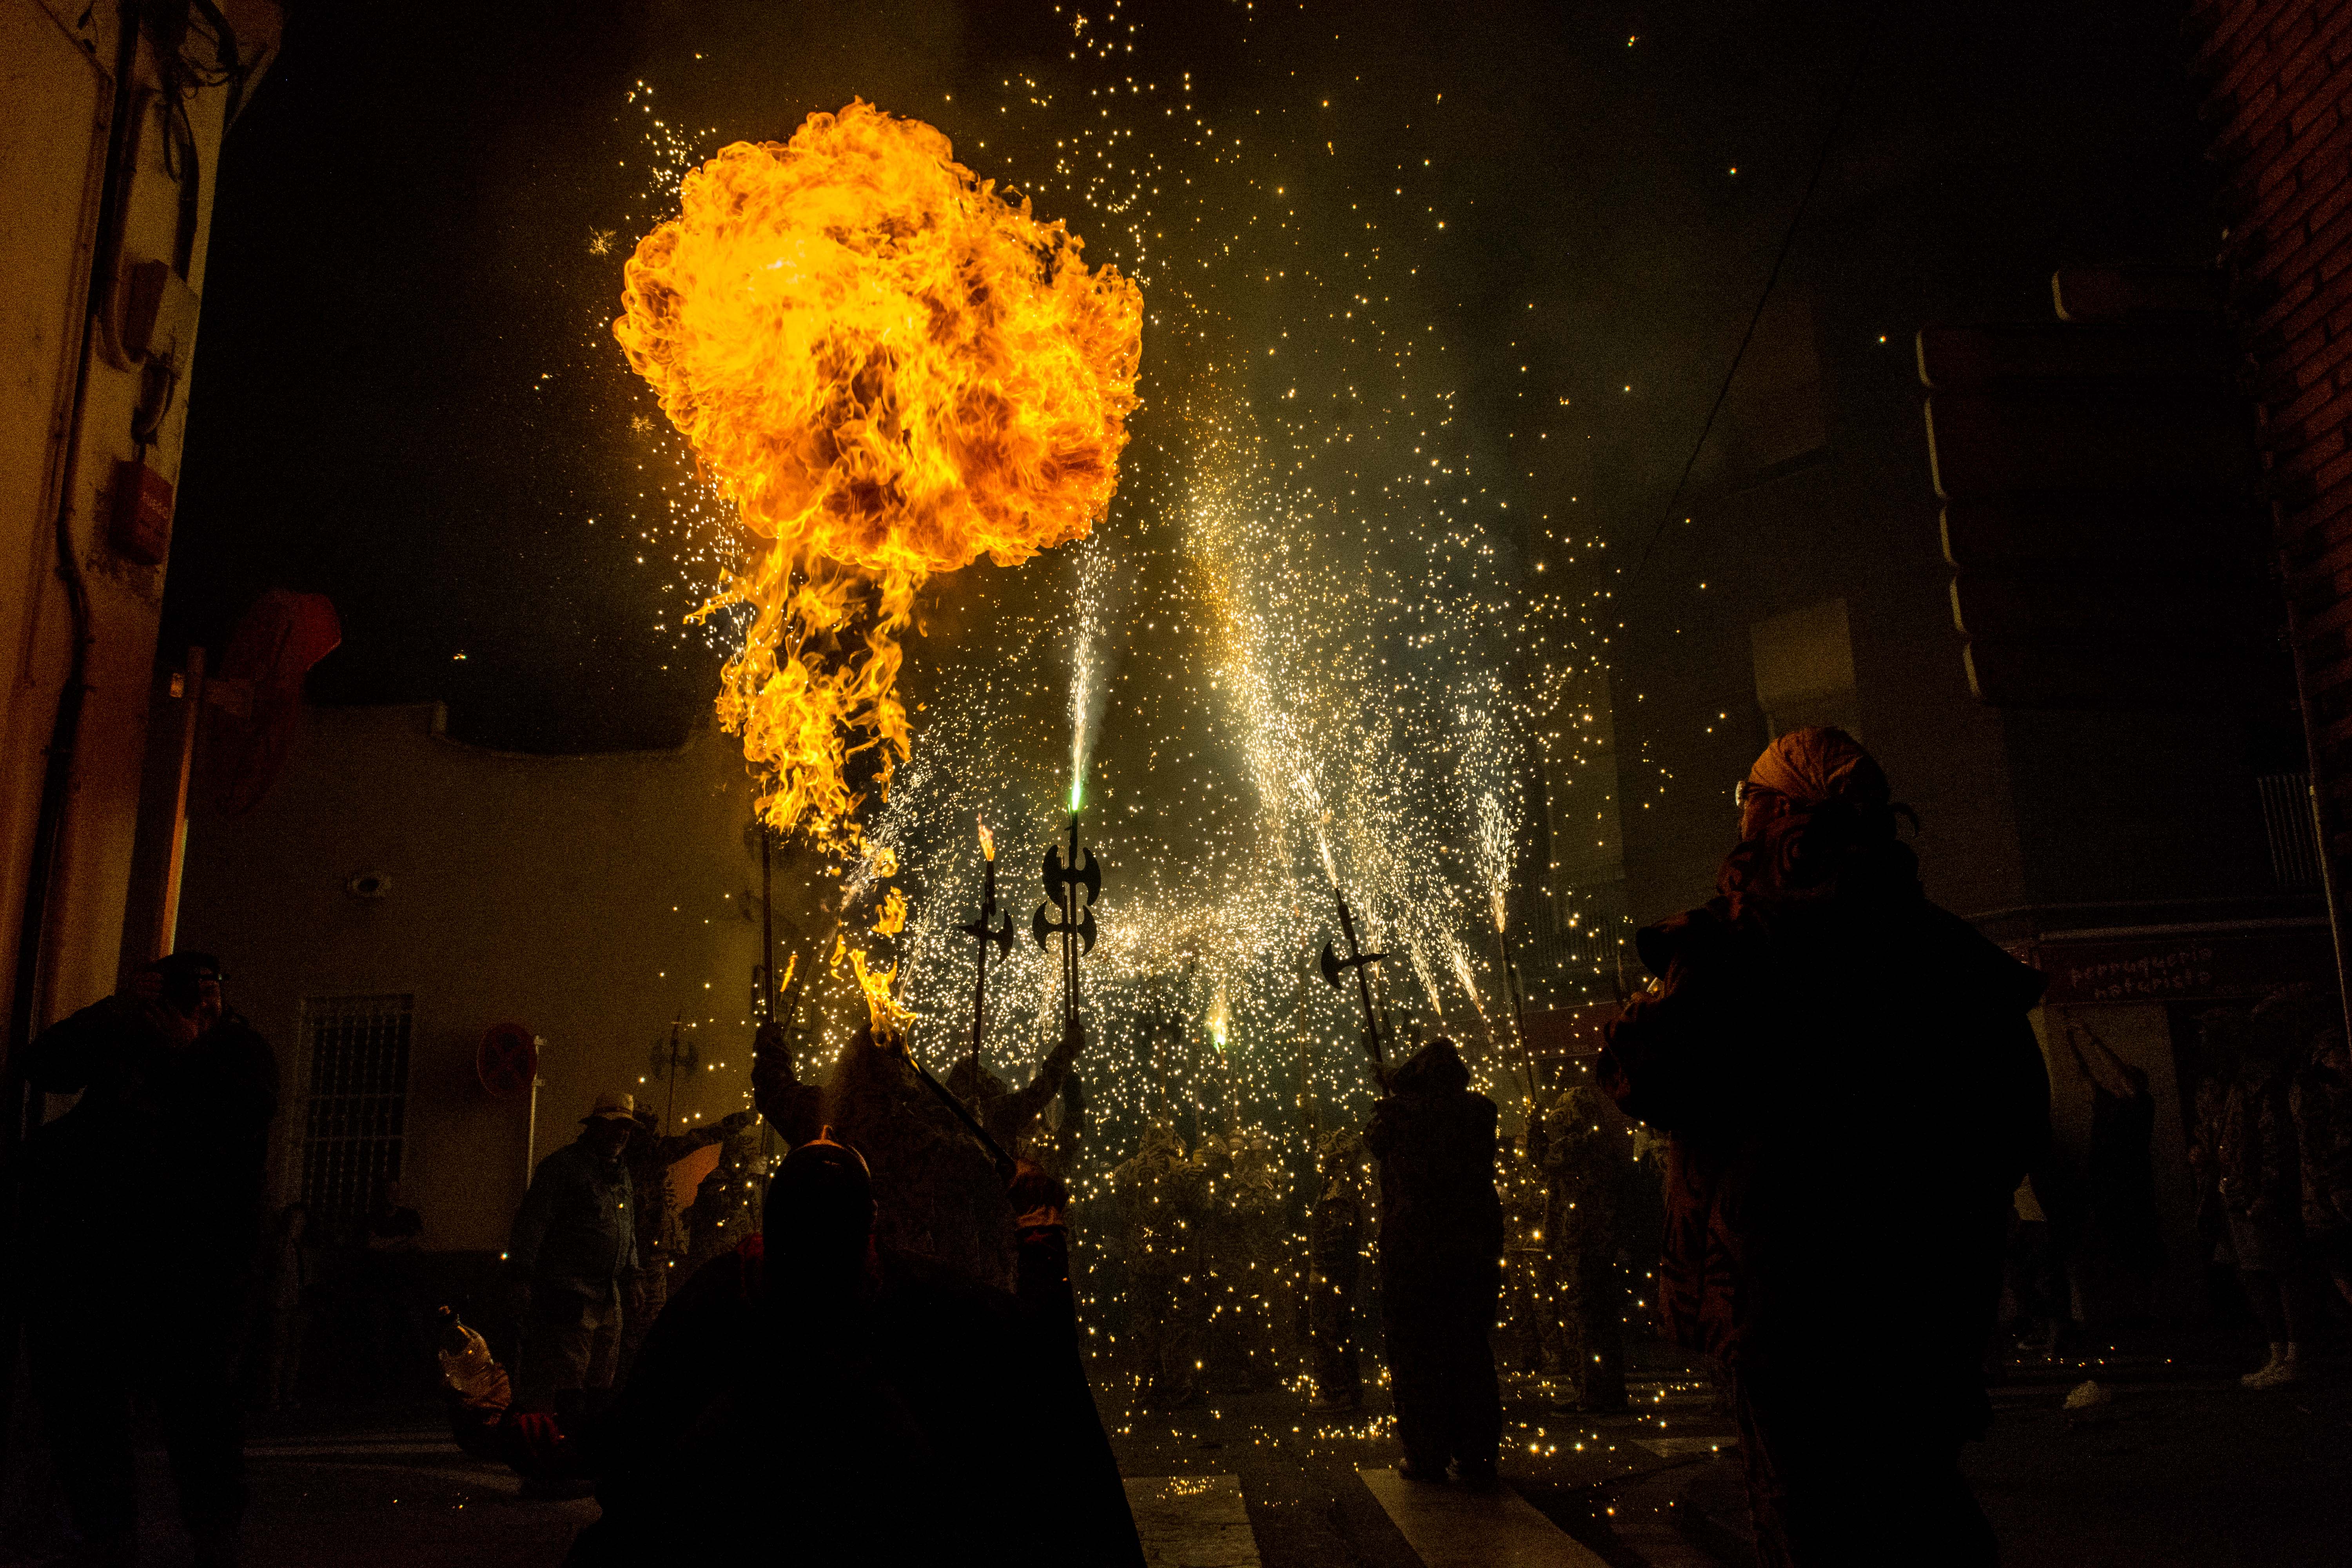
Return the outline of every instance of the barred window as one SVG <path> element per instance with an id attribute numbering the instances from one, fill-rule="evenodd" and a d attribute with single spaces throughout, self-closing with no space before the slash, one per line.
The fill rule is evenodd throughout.
<path id="1" fill-rule="evenodd" d="M 301 1194 L 313 1226 L 328 1234 L 346 1232 L 364 1221 L 377 1181 L 400 1177 L 414 997 L 401 994 L 310 997 L 301 1003 L 300 1034 L 306 1053 L 307 1086 L 300 1154 Z"/>
<path id="2" fill-rule="evenodd" d="M 2275 879 L 2281 889 L 2314 890 L 2320 886 L 2321 864 L 2307 771 L 2256 777 Z"/>

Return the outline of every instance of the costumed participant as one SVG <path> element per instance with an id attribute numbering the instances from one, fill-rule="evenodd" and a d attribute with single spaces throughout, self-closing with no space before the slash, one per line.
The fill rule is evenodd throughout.
<path id="1" fill-rule="evenodd" d="M 520 1369 L 522 1402 L 537 1408 L 578 1405 L 613 1387 L 618 1372 L 625 1301 L 636 1264 L 634 1192 L 624 1153 L 634 1133 L 634 1097 L 622 1091 L 599 1095 L 574 1141 L 541 1159 L 510 1227 L 504 1268 L 525 1299 Z"/>
<path id="2" fill-rule="evenodd" d="M 1552 1321 L 1552 1274 L 1548 1248 L 1546 1188 L 1538 1162 L 1541 1142 L 1538 1125 L 1529 1125 L 1525 1144 L 1506 1136 L 1500 1142 L 1497 1186 L 1504 1211 L 1506 1232 L 1502 1297 L 1496 1339 L 1504 1368 L 1523 1373 L 1557 1372 L 1558 1338 Z"/>
<path id="3" fill-rule="evenodd" d="M 758 1033 L 752 1073 L 755 1106 L 789 1143 L 807 1142 L 824 1124 L 864 1152 L 873 1166 L 877 1238 L 887 1247 L 940 1262 L 1002 1289 L 1013 1288 L 1014 1258 L 1004 1184 L 992 1155 L 919 1075 L 901 1037 L 862 1028 L 843 1052 L 823 1089 L 802 1081 L 781 1027 L 768 1023 Z"/>
<path id="4" fill-rule="evenodd" d="M 1271 1137 L 1260 1128 L 1215 1141 L 1220 1148 L 1211 1163 L 1201 1233 L 1207 1280 L 1208 1368 L 1218 1386 L 1256 1393 L 1275 1386 L 1281 1374 L 1276 1362 L 1275 1309 L 1282 1262 L 1280 1213 L 1286 1185 Z"/>
<path id="5" fill-rule="evenodd" d="M 696 1151 L 743 1132 L 752 1125 L 756 1112 L 739 1110 L 715 1124 L 687 1129 L 667 1135 L 658 1133 L 656 1114 L 647 1106 L 636 1106 L 633 1114 L 634 1131 L 624 1157 L 630 1172 L 639 1268 L 633 1276 L 624 1314 L 620 1364 L 624 1377 L 667 1299 L 674 1272 L 682 1277 L 691 1269 L 678 1268 L 686 1251 L 677 1215 L 677 1198 L 670 1181 L 671 1167 Z"/>
<path id="6" fill-rule="evenodd" d="M 1147 1408 L 1175 1409 L 1192 1404 L 1201 1394 L 1201 1266 L 1199 1238 L 1208 1177 L 1201 1161 L 1187 1157 L 1173 1122 L 1162 1115 L 1147 1125 L 1138 1153 L 1113 1171 L 1111 1184 L 1119 1219 L 1126 1277 L 1129 1343 L 1139 1370 L 1142 1401 Z"/>
<path id="7" fill-rule="evenodd" d="M 1364 1141 L 1377 1165 L 1381 1211 L 1378 1254 L 1383 1320 L 1399 1436 L 1406 1454 L 1399 1472 L 1410 1480 L 1442 1481 L 1450 1461 L 1465 1483 L 1493 1485 L 1502 1420 L 1491 1345 L 1499 1290 L 1505 1223 L 1495 1183 L 1496 1106 L 1469 1088 L 1470 1076 L 1450 1039 L 1433 1040 L 1391 1076 L 1389 1093 L 1377 1102 Z"/>
<path id="8" fill-rule="evenodd" d="M 719 1158 L 699 1184 L 683 1218 L 686 1236 L 686 1273 L 690 1274 L 713 1258 L 730 1250 L 760 1226 L 761 1209 L 759 1134 L 747 1125 L 723 1141 Z"/>
<path id="9" fill-rule="evenodd" d="M 671 1297 L 625 1391 L 602 1415 L 574 1429 L 506 1407 L 504 1373 L 469 1330 L 444 1355 L 454 1432 L 466 1450 L 534 1475 L 593 1476 L 604 1514 L 574 1541 L 570 1568 L 747 1559 L 756 1555 L 908 1566 L 957 1561 L 1065 1565 L 1140 1565 L 1144 1560 L 1114 1460 L 1085 1381 L 1066 1260 L 1066 1188 L 1030 1165 L 1018 1170 L 1007 1196 L 1018 1258 L 1018 1293 L 1001 1291 L 878 1242 L 872 1177 L 863 1158 L 822 1130 L 789 1152 L 769 1185 L 763 1233 L 703 1268 Z"/>
<path id="10" fill-rule="evenodd" d="M 1077 1089 L 1072 1072 L 1085 1041 L 1082 1025 L 1069 1019 L 1062 1039 L 1026 1084 L 1015 1091 L 969 1052 L 956 1059 L 945 1086 L 970 1110 L 1001 1147 L 1021 1158 L 1034 1157 L 1029 1143 L 1040 1134 L 1039 1119 L 1055 1099 Z M 1071 1121 L 1069 1101 L 1065 1100 L 1065 1122 Z M 1082 1103 L 1082 1090 L 1070 1095 Z"/>
<path id="11" fill-rule="evenodd" d="M 1842 731 L 1793 731 L 1768 747 L 1739 790 L 1739 841 L 1722 866 L 1717 900 L 1640 933 L 1636 946 L 1656 979 L 1611 1028 L 1597 1076 L 1625 1112 L 1671 1134 L 1667 1226 L 1658 1286 L 1664 1326 L 1675 1342 L 1713 1356 L 1728 1373 L 1762 1564 L 1991 1564 L 1996 1545 L 1958 1468 L 1959 1447 L 1989 1421 L 1983 1363 L 1996 1318 L 2011 1196 L 2048 1142 L 2048 1077 L 2027 1016 L 2044 980 L 1925 897 L 1880 766 Z M 1824 1366 L 1869 1368 L 1872 1392 L 1866 1440 L 1857 1441 L 1852 1403 L 1822 1396 Z"/>
<path id="12" fill-rule="evenodd" d="M 1598 1414 L 1625 1410 L 1624 1289 L 1617 1263 L 1619 1194 L 1626 1179 L 1632 1141 L 1616 1109 L 1593 1089 L 1579 1084 L 1566 1088 L 1544 1113 L 1530 1138 L 1544 1178 L 1545 1206 L 1543 1226 L 1548 1295 L 1545 1316 L 1549 1369 L 1567 1382 L 1575 1408 Z"/>

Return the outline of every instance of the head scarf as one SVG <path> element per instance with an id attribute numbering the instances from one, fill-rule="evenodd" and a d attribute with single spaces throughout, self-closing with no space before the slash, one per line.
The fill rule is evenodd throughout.
<path id="1" fill-rule="evenodd" d="M 1751 769 L 1746 784 L 1780 797 L 1786 807 L 1733 850 L 1721 871 L 1719 889 L 1738 908 L 1749 903 L 1813 901 L 1862 891 L 1897 896 L 1917 892 L 1916 862 L 1895 836 L 1896 807 L 1883 768 L 1853 738 L 1837 728 L 1810 727 L 1784 733 L 1767 747 Z"/>
<path id="2" fill-rule="evenodd" d="M 1796 810 L 1812 810 L 1835 800 L 1863 812 L 1884 811 L 1891 805 L 1890 786 L 1878 763 L 1855 741 L 1841 729 L 1810 726 L 1785 733 L 1771 742 L 1758 758 L 1748 776 L 1748 784 L 1766 788 L 1786 798 Z"/>

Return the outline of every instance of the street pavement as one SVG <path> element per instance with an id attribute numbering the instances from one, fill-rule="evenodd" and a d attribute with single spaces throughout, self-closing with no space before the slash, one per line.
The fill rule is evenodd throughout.
<path id="1" fill-rule="evenodd" d="M 1532 1379 L 1507 1379 L 1506 1487 L 1491 1495 L 1402 1481 L 1390 1417 L 1378 1390 L 1356 1416 L 1318 1415 L 1289 1390 L 1211 1398 L 1185 1412 L 1150 1414 L 1105 1399 L 1105 1414 L 1152 1563 L 1192 1568 L 1710 1568 L 1752 1561 L 1731 1426 L 1706 1380 L 1652 1345 L 1635 1354 L 1632 1412 L 1593 1418 L 1556 1410 Z M 2012 1568 L 2221 1568 L 2342 1564 L 2352 1535 L 2352 1367 L 2338 1357 L 2297 1387 L 2256 1393 L 2237 1386 L 2244 1346 L 2185 1338 L 2093 1350 L 2063 1361 L 2012 1362 L 1996 1395 L 1996 1427 L 1967 1462 Z M 498 1568 L 554 1568 L 594 1502 L 522 1500 L 514 1476 L 458 1453 L 429 1405 L 296 1418 L 259 1430 L 249 1446 L 255 1500 L 247 1556 L 254 1568 L 468 1563 Z M 148 1564 L 177 1568 L 187 1557 L 168 1516 L 169 1483 L 159 1452 L 142 1456 Z M 1841 1368 L 1825 1374 L 1822 1397 L 1853 1402 L 1854 1443 L 1870 1442 L 1874 1416 L 1868 1368 Z M 2095 1381 L 2109 1397 L 2069 1412 L 2068 1393 Z"/>

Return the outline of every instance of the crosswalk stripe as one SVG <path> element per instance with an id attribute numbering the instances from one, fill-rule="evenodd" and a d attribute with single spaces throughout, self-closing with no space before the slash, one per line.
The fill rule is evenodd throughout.
<path id="1" fill-rule="evenodd" d="M 1478 1492 L 1454 1485 L 1407 1481 L 1391 1468 L 1359 1469 L 1360 1478 L 1427 1568 L 1602 1568 L 1604 1560 L 1575 1541 L 1507 1486 Z"/>
<path id="2" fill-rule="evenodd" d="M 1737 1450 L 1737 1439 L 1729 1436 L 1660 1436 L 1634 1439 L 1640 1447 L 1662 1458 L 1675 1458 Z"/>
<path id="3" fill-rule="evenodd" d="M 1126 1489 L 1149 1564 L 1169 1568 L 1260 1568 L 1261 1561 L 1236 1476 L 1221 1474 L 1125 1479 Z"/>

